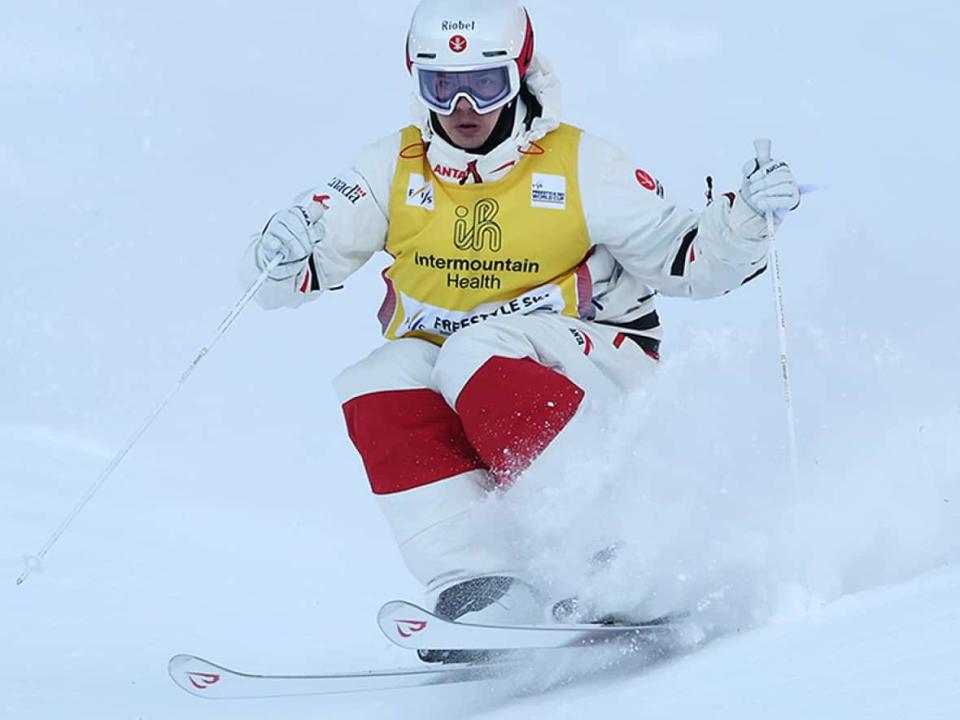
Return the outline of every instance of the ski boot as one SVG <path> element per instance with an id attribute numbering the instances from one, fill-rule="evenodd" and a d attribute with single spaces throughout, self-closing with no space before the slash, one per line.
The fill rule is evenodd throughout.
<path id="1" fill-rule="evenodd" d="M 545 600 L 537 590 L 523 581 L 511 576 L 492 575 L 478 577 L 456 583 L 441 591 L 437 597 L 434 614 L 447 620 L 478 624 L 524 624 L 540 622 L 544 616 Z M 493 660 L 505 653 L 485 650 L 432 649 L 418 651 L 419 658 L 426 663 L 473 663 Z"/>

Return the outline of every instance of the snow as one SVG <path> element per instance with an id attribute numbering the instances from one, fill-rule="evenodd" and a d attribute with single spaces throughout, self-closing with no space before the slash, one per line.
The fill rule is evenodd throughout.
<path id="1" fill-rule="evenodd" d="M 524 700 L 479 717 L 506 719 L 531 717 L 582 718 L 601 697 L 604 708 L 621 708 L 624 717 L 639 716 L 661 719 L 700 717 L 736 717 L 745 720 L 827 718 L 954 718 L 960 696 L 960 611 L 960 572 L 955 568 L 928 574 L 905 586 L 885 588 L 851 596 L 795 620 L 723 638 L 706 649 L 656 667 L 627 683 L 621 678 Z"/>
<path id="2" fill-rule="evenodd" d="M 287 673 L 405 664 L 410 658 L 379 635 L 373 617 L 383 600 L 419 595 L 372 500 L 343 427 L 329 380 L 380 342 L 375 315 L 381 292 L 378 258 L 339 292 L 295 312 L 246 312 L 26 586 L 15 588 L 24 553 L 36 551 L 126 438 L 174 382 L 238 297 L 234 265 L 250 234 L 294 195 L 346 164 L 356 149 L 405 123 L 410 100 L 402 59 L 403 32 L 413 3 L 186 3 L 143 4 L 43 0 L 6 7 L 0 35 L 0 242 L 6 280 L 0 293 L 0 718 L 291 717 L 447 717 L 451 706 L 478 716 L 937 718 L 960 713 L 957 643 L 960 590 L 960 336 L 953 273 L 960 257 L 950 214 L 955 203 L 958 8 L 932 0 L 909 5 L 809 2 L 798 8 L 694 1 L 680 5 L 530 1 L 540 43 L 564 83 L 568 119 L 624 147 L 686 204 L 700 206 L 708 172 L 720 189 L 734 187 L 756 136 L 769 135 L 803 182 L 824 184 L 782 228 L 781 249 L 802 460 L 800 484 L 789 481 L 772 296 L 767 278 L 713 303 L 663 302 L 666 362 L 617 427 L 585 440 L 585 452 L 488 507 L 492 532 L 525 531 L 517 547 L 547 585 L 649 613 L 694 606 L 709 643 L 684 657 L 528 695 L 512 685 L 215 705 L 186 696 L 165 677 L 167 657 L 190 651 L 239 669 Z M 586 560 L 612 541 L 626 543 L 608 574 L 590 575 Z"/>

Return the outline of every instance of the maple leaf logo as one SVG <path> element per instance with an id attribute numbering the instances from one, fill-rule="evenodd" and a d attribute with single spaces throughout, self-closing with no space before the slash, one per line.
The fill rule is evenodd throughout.
<path id="1" fill-rule="evenodd" d="M 451 50 L 456 53 L 463 53 L 467 48 L 467 39 L 461 35 L 456 35 L 451 37 L 449 45 Z"/>

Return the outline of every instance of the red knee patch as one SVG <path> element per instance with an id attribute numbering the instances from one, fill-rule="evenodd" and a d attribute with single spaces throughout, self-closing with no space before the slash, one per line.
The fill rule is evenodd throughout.
<path id="1" fill-rule="evenodd" d="M 350 400 L 343 407 L 349 434 L 363 460 L 373 493 L 382 495 L 401 492 L 426 485 L 476 469 L 485 467 L 465 438 L 461 421 L 438 393 L 425 389 L 415 389 L 367 394 Z"/>
<path id="2" fill-rule="evenodd" d="M 499 483 L 506 483 L 525 470 L 567 424 L 579 408 L 585 393 L 566 377 L 528 358 L 520 359 L 494 357 L 487 361 L 471 378 L 460 393 L 456 406 L 468 440 Z"/>

